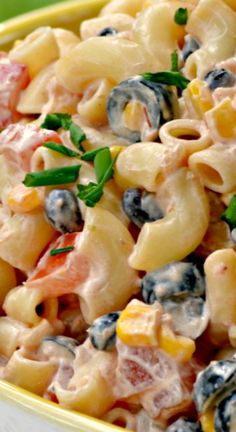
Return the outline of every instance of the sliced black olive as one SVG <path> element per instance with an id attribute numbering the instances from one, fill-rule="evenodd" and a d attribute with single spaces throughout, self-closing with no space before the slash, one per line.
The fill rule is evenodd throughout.
<path id="1" fill-rule="evenodd" d="M 225 394 L 231 390 L 232 388 L 236 386 L 236 360 L 228 360 L 214 361 L 204 370 L 198 374 L 197 379 L 194 385 L 193 395 L 196 406 L 199 413 L 204 413 L 209 407 L 213 405 L 220 396 L 220 395 Z"/>
<path id="2" fill-rule="evenodd" d="M 233 417 L 234 417 L 234 421 L 236 421 L 236 388 L 232 393 L 220 402 L 216 409 L 215 414 L 214 420 L 215 432 L 230 432 L 231 430 L 231 425 Z"/>
<path id="3" fill-rule="evenodd" d="M 53 353 L 59 357 L 60 355 L 65 358 L 68 358 L 75 357 L 75 349 L 79 344 L 79 342 L 75 339 L 69 337 L 63 336 L 48 336 L 44 338 L 43 339 L 41 345 L 41 350 L 43 350 L 46 354 L 46 351 L 49 351 Z"/>
<path id="4" fill-rule="evenodd" d="M 231 87 L 235 85 L 236 83 L 236 77 L 232 73 L 227 70 L 223 68 L 219 68 L 211 71 L 206 74 L 204 78 L 208 85 L 211 90 L 214 90 L 219 87 Z"/>
<path id="5" fill-rule="evenodd" d="M 143 277 L 141 286 L 143 298 L 146 303 L 151 304 L 157 301 L 163 302 L 162 301 L 171 299 L 174 301 L 181 300 L 186 297 L 191 296 L 200 296 L 204 294 L 205 288 L 204 279 L 198 269 L 193 263 L 185 262 L 173 262 L 157 270 L 148 273 Z"/>
<path id="6" fill-rule="evenodd" d="M 203 298 L 199 297 L 190 297 L 188 298 L 181 298 L 176 301 L 172 300 L 161 300 L 160 302 L 167 313 L 171 314 L 171 316 L 174 328 L 177 333 L 189 338 L 196 339 L 204 332 L 208 324 L 209 318 L 209 314 L 208 309 L 205 302 Z"/>
<path id="7" fill-rule="evenodd" d="M 198 43 L 196 39 L 195 39 L 189 35 L 188 34 L 185 38 L 185 43 L 182 51 L 182 55 L 184 62 L 185 62 L 190 55 L 194 52 L 200 48 L 200 44 Z"/>
<path id="8" fill-rule="evenodd" d="M 148 193 L 146 192 L 142 193 L 141 189 L 135 188 L 130 188 L 125 191 L 122 200 L 122 207 L 124 211 L 128 217 L 134 224 L 140 228 L 142 227 L 144 223 L 148 222 L 152 222 L 163 217 L 164 216 L 162 211 L 158 205 L 156 200 L 154 194 Z"/>
<path id="9" fill-rule="evenodd" d="M 107 314 L 100 317 L 95 320 L 89 330 L 89 337 L 92 344 L 96 349 L 106 351 L 110 351 L 115 348 L 116 338 L 116 323 L 120 315 L 120 312 L 113 312 L 108 314 Z"/>
<path id="10" fill-rule="evenodd" d="M 202 429 L 200 423 L 197 421 L 187 419 L 183 418 L 180 418 L 169 426 L 166 430 L 166 432 L 202 432 Z"/>
<path id="11" fill-rule="evenodd" d="M 119 31 L 115 28 L 111 27 L 106 27 L 104 28 L 97 33 L 97 36 L 112 36 L 117 34 L 118 32 Z"/>
<path id="12" fill-rule="evenodd" d="M 124 111 L 127 105 L 132 101 L 138 101 L 143 105 L 148 119 L 145 125 L 145 130 L 148 132 L 149 140 L 153 140 L 157 138 L 160 125 L 173 119 L 177 100 L 174 93 L 170 92 L 166 86 L 148 81 L 144 79 L 140 76 L 136 76 L 122 82 L 111 91 L 108 100 L 107 111 L 109 124 L 114 133 L 128 140 L 133 143 L 141 141 L 141 131 L 134 131 L 125 126 L 123 116 Z"/>
<path id="13" fill-rule="evenodd" d="M 78 231 L 80 228 L 82 221 L 81 213 L 79 207 L 78 201 L 76 197 L 72 191 L 65 189 L 53 189 L 48 195 L 45 201 L 45 210 L 46 216 L 49 221 L 55 229 L 63 233 Z"/>

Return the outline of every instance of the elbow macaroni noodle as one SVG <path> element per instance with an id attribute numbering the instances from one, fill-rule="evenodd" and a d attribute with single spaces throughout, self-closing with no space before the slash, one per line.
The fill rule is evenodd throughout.
<path id="1" fill-rule="evenodd" d="M 0 378 L 69 408 L 136 432 L 167 432 L 176 418 L 192 418 L 196 425 L 199 418 L 203 432 L 216 432 L 214 416 L 220 405 L 195 413 L 193 394 L 198 373 L 206 368 L 211 360 L 224 358 L 226 350 L 236 357 L 236 218 L 234 209 L 236 196 L 236 8 L 234 0 L 110 0 L 96 18 L 84 20 L 78 34 L 59 28 L 41 27 L 16 43 L 8 53 L 0 53 L 0 127 L 5 130 L 0 141 Z M 144 128 L 157 130 L 155 141 L 143 141 L 138 132 Z M 61 173 L 80 164 L 78 179 L 68 179 Z M 127 133 L 124 137 L 113 124 L 120 109 L 120 122 Z M 188 44 L 193 37 L 200 46 L 194 50 Z M 47 173 L 47 182 L 38 185 L 37 180 Z M 187 22 L 179 22 L 181 7 Z M 35 186 L 28 186 L 27 179 L 36 179 Z M 153 72 L 156 82 L 144 72 Z"/>

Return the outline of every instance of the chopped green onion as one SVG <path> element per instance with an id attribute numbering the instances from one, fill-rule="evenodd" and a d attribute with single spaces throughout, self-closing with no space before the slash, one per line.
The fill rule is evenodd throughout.
<path id="1" fill-rule="evenodd" d="M 103 185 L 91 182 L 87 185 L 77 185 L 78 191 L 78 196 L 81 200 L 85 202 L 85 204 L 89 207 L 94 207 L 97 202 L 99 201 L 103 194 Z"/>
<path id="2" fill-rule="evenodd" d="M 171 58 L 171 71 L 173 72 L 177 72 L 179 71 L 178 62 L 178 54 L 176 49 L 173 53 L 172 51 Z"/>
<path id="3" fill-rule="evenodd" d="M 83 152 L 85 151 L 81 143 L 86 139 L 86 136 L 82 129 L 76 124 L 72 122 L 69 128 L 71 141 L 72 141 L 75 146 L 81 151 Z"/>
<path id="4" fill-rule="evenodd" d="M 232 231 L 235 227 L 236 229 L 236 195 L 234 195 L 231 199 L 228 207 L 225 211 L 221 216 L 221 219 L 227 222 L 230 227 L 230 228 Z"/>
<path id="5" fill-rule="evenodd" d="M 175 23 L 179 25 L 186 25 L 188 20 L 188 9 L 186 8 L 180 8 L 176 10 L 174 18 Z"/>
<path id="6" fill-rule="evenodd" d="M 103 194 L 103 189 L 106 182 L 110 180 L 113 174 L 114 170 L 114 166 L 117 156 L 114 160 L 110 159 L 109 160 L 110 152 L 109 148 L 109 156 L 105 155 L 103 148 L 103 152 L 99 152 L 96 156 L 94 161 L 95 165 L 96 176 L 98 181 L 98 184 L 91 182 L 87 185 L 77 185 L 78 191 L 78 197 L 85 202 L 88 207 L 94 207 L 97 202 L 99 201 Z"/>
<path id="7" fill-rule="evenodd" d="M 53 256 L 64 253 L 67 253 L 73 250 L 74 248 L 72 245 L 71 247 L 67 247 L 63 248 L 53 249 L 50 251 L 50 255 Z"/>
<path id="8" fill-rule="evenodd" d="M 50 169 L 37 172 L 31 172 L 26 174 L 23 184 L 28 187 L 47 186 L 51 186 L 60 184 L 71 183 L 75 182 L 78 178 L 79 172 L 81 165 L 72 165 L 74 166 L 69 166 L 57 168 Z"/>
<path id="9" fill-rule="evenodd" d="M 189 80 L 179 72 L 165 71 L 164 72 L 160 72 L 154 73 L 149 72 L 142 74 L 143 78 L 146 80 L 158 83 L 169 85 L 173 85 L 182 90 L 183 90 L 187 87 L 190 82 L 190 80 Z"/>
<path id="10" fill-rule="evenodd" d="M 112 163 L 111 153 L 110 152 L 109 148 L 106 148 L 96 154 L 94 161 L 95 170 L 97 182 L 100 183 L 103 179 Z M 110 178 L 111 178 L 113 173 L 113 169 L 112 167 L 112 171 L 110 174 Z M 105 178 L 105 182 L 108 181 Z"/>
<path id="11" fill-rule="evenodd" d="M 80 154 L 76 152 L 73 151 L 67 147 L 61 144 L 60 144 L 53 142 L 46 142 L 42 145 L 45 147 L 62 154 L 67 156 L 70 157 L 76 157 L 80 156 Z"/>
<path id="12" fill-rule="evenodd" d="M 82 160 L 89 161 L 94 161 L 96 154 L 100 152 L 102 150 L 107 148 L 109 147 L 102 147 L 89 151 L 85 152 L 81 157 Z"/>
<path id="13" fill-rule="evenodd" d="M 73 143 L 79 150 L 83 152 L 85 151 L 82 145 L 81 144 L 86 138 L 86 136 L 82 129 L 76 124 L 72 121 L 71 116 L 71 115 L 64 113 L 52 113 L 54 114 L 49 114 L 45 117 L 44 121 L 41 125 L 42 128 L 44 128 L 52 130 L 56 130 L 60 128 L 61 127 L 67 130 L 69 130 L 70 134 L 70 137 Z"/>
<path id="14" fill-rule="evenodd" d="M 62 127 L 67 130 L 68 130 L 72 121 L 71 119 L 71 115 L 64 113 L 55 113 L 51 114 L 47 114 L 45 118 L 43 123 L 41 124 L 41 128 L 45 128 L 51 130 L 56 130 Z"/>

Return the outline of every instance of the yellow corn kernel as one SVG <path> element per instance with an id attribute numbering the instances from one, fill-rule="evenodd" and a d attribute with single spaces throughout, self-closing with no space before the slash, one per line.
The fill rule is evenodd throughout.
<path id="1" fill-rule="evenodd" d="M 135 101 L 128 103 L 123 113 L 123 119 L 125 126 L 131 130 L 141 130 L 144 123 L 146 122 L 145 113 L 143 106 L 139 101 Z"/>
<path id="2" fill-rule="evenodd" d="M 207 120 L 208 118 L 208 124 L 212 126 L 216 131 L 220 137 L 227 139 L 232 139 L 236 138 L 236 109 L 234 108 L 232 100 L 230 98 L 226 98 L 208 113 Z"/>
<path id="3" fill-rule="evenodd" d="M 198 79 L 193 79 L 190 83 L 184 93 L 184 97 L 187 107 L 192 115 L 200 119 L 203 119 L 205 113 L 214 107 L 212 96 L 211 92 L 208 86 L 205 82 Z"/>
<path id="4" fill-rule="evenodd" d="M 214 409 L 211 409 L 206 412 L 206 413 L 201 416 L 200 420 L 203 431 L 204 432 L 215 432 L 214 421 Z"/>
<path id="5" fill-rule="evenodd" d="M 116 330 L 119 338 L 126 344 L 132 346 L 158 346 L 158 335 L 161 319 L 162 312 L 160 307 L 155 306 L 155 308 L 149 305 L 145 305 L 137 300 L 133 300 L 128 305 L 122 312 L 117 322 Z"/>
<path id="6" fill-rule="evenodd" d="M 19 46 L 22 42 L 22 40 L 21 39 L 17 39 L 17 41 L 16 39 L 13 45 L 13 48 L 15 48 Z"/>
<path id="7" fill-rule="evenodd" d="M 28 188 L 22 184 L 18 185 L 12 189 L 7 199 L 7 201 L 8 205 L 13 212 L 18 213 L 24 213 L 29 212 L 33 210 L 43 204 L 42 197 L 37 189 L 33 188 L 35 189 Z"/>
<path id="8" fill-rule="evenodd" d="M 124 146 L 114 146 L 110 147 L 110 150 L 112 159 L 113 159 L 121 152 L 127 147 Z"/>
<path id="9" fill-rule="evenodd" d="M 194 341 L 189 338 L 181 336 L 177 336 L 173 333 L 171 329 L 165 325 L 162 325 L 159 332 L 158 340 L 160 348 L 172 357 L 173 357 L 182 362 L 188 362 L 191 358 L 194 352 L 196 347 Z"/>

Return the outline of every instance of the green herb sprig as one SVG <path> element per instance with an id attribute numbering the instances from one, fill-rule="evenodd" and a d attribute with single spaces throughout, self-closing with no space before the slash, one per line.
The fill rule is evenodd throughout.
<path id="1" fill-rule="evenodd" d="M 180 8 L 176 10 L 174 18 L 175 23 L 179 25 L 186 25 L 188 20 L 188 9 L 186 8 Z"/>
<path id="2" fill-rule="evenodd" d="M 228 207 L 225 211 L 221 216 L 221 219 L 228 223 L 229 226 L 232 231 L 235 227 L 236 229 L 236 195 L 234 195 L 231 199 Z"/>
<path id="3" fill-rule="evenodd" d="M 49 148 L 49 149 L 62 154 L 68 157 L 80 157 L 80 154 L 61 144 L 60 144 L 53 142 L 49 141 L 51 142 L 45 142 L 43 145 L 43 147 Z"/>
<path id="4" fill-rule="evenodd" d="M 69 130 L 71 140 L 76 147 L 78 149 L 82 152 L 84 152 L 85 151 L 82 145 L 82 141 L 86 140 L 86 135 L 82 129 L 76 124 L 72 121 L 71 115 L 67 114 L 59 113 L 52 113 L 54 114 L 49 114 L 48 113 L 44 120 L 45 121 L 41 124 L 41 128 L 44 128 L 52 130 L 56 130 L 62 127 L 66 130 Z"/>
<path id="5" fill-rule="evenodd" d="M 99 201 L 103 194 L 103 190 L 106 183 L 112 178 L 114 171 L 114 166 L 116 159 L 112 160 L 111 155 L 109 148 L 104 148 L 96 153 L 94 160 L 94 164 L 97 182 L 98 183 L 91 182 L 87 185 L 77 185 L 78 191 L 78 197 L 85 202 L 88 207 L 94 207 L 97 202 Z"/>
<path id="6" fill-rule="evenodd" d="M 28 187 L 51 186 L 62 184 L 73 183 L 77 181 L 81 165 L 72 165 L 74 166 L 69 166 L 44 170 L 36 172 L 31 172 L 27 173 L 23 181 L 23 184 Z"/>
<path id="7" fill-rule="evenodd" d="M 75 247 L 71 246 L 69 247 L 54 249 L 50 250 L 50 254 L 51 256 L 55 256 L 63 253 L 67 253 L 75 249 L 73 248 Z"/>

